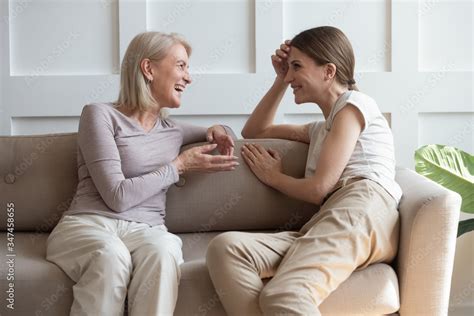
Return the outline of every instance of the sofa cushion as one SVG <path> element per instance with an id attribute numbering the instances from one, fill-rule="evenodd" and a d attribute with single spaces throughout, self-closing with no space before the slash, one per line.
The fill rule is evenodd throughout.
<path id="1" fill-rule="evenodd" d="M 395 313 L 399 310 L 400 306 L 398 280 L 395 272 L 390 265 L 379 263 L 370 266 L 364 269 L 353 272 L 349 279 L 342 283 L 320 306 L 320 312 L 324 315 L 383 315 Z"/>
<path id="2" fill-rule="evenodd" d="M 74 283 L 64 274 L 60 268 L 45 260 L 47 234 L 17 233 L 15 239 L 15 308 L 14 315 L 67 315 L 72 303 L 72 287 Z M 374 315 L 387 314 L 397 311 L 399 307 L 399 299 L 397 278 L 392 268 L 385 264 L 375 264 L 363 270 L 357 271 L 324 301 L 320 308 L 323 315 Z M 181 279 L 175 315 L 225 315 L 217 294 L 214 290 L 204 260 L 208 243 L 218 233 L 201 233 L 199 238 L 193 233 L 179 235 L 183 241 L 183 249 L 185 262 L 181 267 Z M 0 282 L 2 289 L 0 297 L 2 302 L 6 302 L 8 283 L 7 278 L 8 266 L 2 264 L 0 272 Z M 6 259 L 6 245 L 2 242 L 0 250 L 0 255 Z M 9 314 L 5 303 L 0 306 L 0 314 Z"/>
<path id="3" fill-rule="evenodd" d="M 237 140 L 235 146 L 235 155 L 239 157 L 240 165 L 233 172 L 203 173 L 192 173 L 182 176 L 178 183 L 170 187 L 167 196 L 167 207 L 166 224 L 171 232 L 196 232 L 238 230 L 263 230 L 268 229 L 291 230 L 300 227 L 311 218 L 318 209 L 317 206 L 290 198 L 279 192 L 265 185 L 256 178 L 240 156 L 241 146 L 247 142 L 246 140 Z M 252 140 L 253 143 L 258 143 L 265 147 L 275 149 L 281 153 L 284 173 L 301 179 L 304 175 L 308 146 L 302 143 L 273 139 L 264 140 Z"/>
<path id="4" fill-rule="evenodd" d="M 14 203 L 15 231 L 34 231 L 38 233 L 49 232 L 56 224 L 71 202 L 77 186 L 77 162 L 76 134 L 53 134 L 45 136 L 0 136 L 0 152 L 2 156 L 0 160 L 0 203 L 3 207 L 9 203 Z M 0 228 L 5 231 L 6 221 L 6 212 L 0 212 Z"/>
<path id="5" fill-rule="evenodd" d="M 2 290 L 0 296 L 2 303 L 0 307 L 0 315 L 68 315 L 72 302 L 72 287 L 74 283 L 60 268 L 46 260 L 46 246 L 47 234 L 21 233 L 16 232 L 15 237 L 14 278 L 14 296 L 14 311 L 9 310 L 5 304 L 8 293 L 5 292 L 9 289 L 7 278 L 9 272 L 7 265 L 2 264 L 0 272 L 0 282 Z M 6 243 L 1 243 L 0 250 L 2 258 L 7 258 Z"/>
<path id="6" fill-rule="evenodd" d="M 207 270 L 204 259 L 203 259 L 186 262 L 181 266 L 181 278 L 179 288 L 179 292 L 174 315 L 179 316 L 192 315 L 221 316 L 226 314 L 212 283 Z"/>
<path id="7" fill-rule="evenodd" d="M 397 278 L 392 268 L 385 264 L 375 264 L 363 270 L 354 272 L 351 277 L 339 286 L 320 306 L 320 312 L 324 315 L 336 316 L 359 315 L 385 315 L 396 313 L 400 307 Z M 211 316 L 226 315 L 223 307 L 219 300 L 219 295 L 215 292 L 206 267 L 204 260 L 195 260 L 182 265 L 182 276 L 179 289 L 179 295 L 174 315 L 204 315 Z"/>
<path id="8" fill-rule="evenodd" d="M 316 206 L 292 199 L 261 183 L 251 172 L 241 158 L 241 164 L 235 171 L 214 173 L 193 173 L 184 175 L 179 183 L 171 186 L 167 195 L 167 211 L 166 224 L 171 232 L 198 232 L 228 230 L 277 229 L 286 230 L 298 228 L 318 210 Z M 33 231 L 38 234 L 51 231 L 71 202 L 77 185 L 77 159 L 76 134 L 52 134 L 39 136 L 8 136 L 0 137 L 0 151 L 2 155 L 0 162 L 0 204 L 14 203 L 15 223 L 15 231 Z M 282 140 L 251 140 L 279 151 L 283 158 L 283 168 L 287 174 L 297 177 L 303 177 L 308 146 L 301 143 Z M 7 212 L 0 212 L 0 229 L 5 230 Z M 235 154 L 240 157 L 240 147 L 246 140 L 236 140 Z"/>

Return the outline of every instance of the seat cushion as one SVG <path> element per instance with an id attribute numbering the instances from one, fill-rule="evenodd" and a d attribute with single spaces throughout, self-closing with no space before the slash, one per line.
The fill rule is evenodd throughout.
<path id="1" fill-rule="evenodd" d="M 72 302 L 72 287 L 74 283 L 60 268 L 46 260 L 46 246 L 47 234 L 25 233 L 16 232 L 15 235 L 15 246 L 14 251 L 16 255 L 14 265 L 14 311 L 9 310 L 4 303 L 0 307 L 0 315 L 68 315 Z M 0 282 L 2 290 L 0 296 L 1 301 L 6 303 L 8 284 L 7 278 L 8 270 L 7 265 L 2 264 L 0 274 Z M 1 243 L 0 250 L 2 258 L 7 258 L 6 243 Z"/>
<path id="2" fill-rule="evenodd" d="M 398 281 L 395 272 L 391 266 L 383 263 L 379 263 L 353 273 L 350 278 L 341 284 L 320 306 L 320 310 L 323 315 L 383 315 L 397 312 L 400 307 Z M 182 275 L 175 315 L 223 315 L 224 310 L 212 285 L 205 263 L 205 251 L 210 241 L 218 232 L 195 234 L 191 233 L 179 235 L 183 242 L 183 254 L 186 262 L 182 267 Z"/>
<path id="3" fill-rule="evenodd" d="M 178 301 L 177 301 L 174 315 L 195 315 L 218 316 L 226 315 L 224 308 L 220 302 L 218 294 L 215 291 L 203 258 L 199 260 L 194 260 L 186 262 L 181 266 L 181 278 L 179 288 Z"/>
<path id="4" fill-rule="evenodd" d="M 14 313 L 18 315 L 68 315 L 72 302 L 72 287 L 74 283 L 54 264 L 45 260 L 47 234 L 29 233 L 16 233 L 15 238 L 15 295 L 15 308 Z M 355 272 L 326 299 L 320 307 L 321 311 L 324 315 L 372 315 L 389 314 L 395 312 L 400 308 L 397 278 L 392 268 L 386 264 L 376 264 Z M 175 315 L 225 315 L 224 310 L 212 285 L 205 263 L 205 252 L 209 241 L 219 233 L 179 234 L 183 242 L 183 253 L 185 262 L 181 267 L 181 277 L 178 300 Z M 5 303 L 8 294 L 4 291 L 8 288 L 7 274 L 9 266 L 2 263 L 0 273 L 0 283 L 3 289 L 0 299 Z M 7 258 L 6 243 L 2 243 L 0 250 L 2 258 Z M 1 304 L 0 314 L 9 314 L 5 304 Z"/>
<path id="5" fill-rule="evenodd" d="M 399 310 L 400 306 L 398 280 L 395 272 L 390 265 L 382 263 L 378 263 L 361 270 L 353 272 L 349 279 L 342 283 L 320 306 L 320 310 L 323 315 L 383 315 L 395 313 Z"/>

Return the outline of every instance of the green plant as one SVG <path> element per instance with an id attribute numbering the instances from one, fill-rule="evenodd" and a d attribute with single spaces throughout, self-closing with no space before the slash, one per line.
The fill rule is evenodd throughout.
<path id="1" fill-rule="evenodd" d="M 426 145 L 415 151 L 415 168 L 418 173 L 461 195 L 462 199 L 461 212 L 474 214 L 474 156 L 454 147 L 439 145 Z M 470 219 L 459 222 L 458 237 L 467 232 L 474 230 L 474 219 Z"/>

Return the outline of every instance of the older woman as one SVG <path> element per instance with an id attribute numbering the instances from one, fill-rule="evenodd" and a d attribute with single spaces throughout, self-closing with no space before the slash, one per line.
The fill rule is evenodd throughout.
<path id="1" fill-rule="evenodd" d="M 183 39 L 174 34 L 148 32 L 137 35 L 131 42 L 122 62 L 120 95 L 117 103 L 91 104 L 84 107 L 80 120 L 78 136 L 78 169 L 79 181 L 75 197 L 71 205 L 49 237 L 47 248 L 47 259 L 57 264 L 76 283 L 73 289 L 74 299 L 71 309 L 71 315 L 119 315 L 123 313 L 125 299 L 128 292 L 128 310 L 130 315 L 172 315 L 176 301 L 180 274 L 179 265 L 183 263 L 180 238 L 168 232 L 165 223 L 165 202 L 168 187 L 179 180 L 179 174 L 191 171 L 224 171 L 233 170 L 237 164 L 233 155 L 233 141 L 223 126 L 217 125 L 207 129 L 180 123 L 164 117 L 161 113 L 164 108 L 176 108 L 180 106 L 182 94 L 191 80 L 188 71 L 188 59 L 192 49 Z M 180 147 L 184 144 L 208 139 L 212 144 L 192 148 L 179 154 Z M 217 147 L 221 155 L 207 154 Z"/>
<path id="2" fill-rule="evenodd" d="M 260 102 L 245 125 L 241 135 L 247 138 L 281 138 L 299 141 L 309 144 L 309 148 L 305 178 L 297 179 L 283 173 L 279 153 L 251 143 L 243 148 L 242 154 L 249 167 L 262 182 L 285 194 L 320 206 L 320 210 L 297 232 L 285 232 L 272 234 L 224 233 L 212 241 L 208 248 L 207 261 L 211 277 L 218 293 L 225 293 L 220 298 L 229 315 L 318 315 L 321 302 L 356 270 L 377 262 L 387 262 L 393 259 L 398 249 L 399 220 L 397 206 L 401 196 L 401 189 L 395 181 L 395 165 L 393 139 L 389 126 L 374 100 L 357 89 L 354 78 L 355 59 L 350 42 L 339 29 L 327 26 L 303 31 L 290 41 L 284 42 L 272 57 L 272 63 L 277 75 L 274 84 Z M 322 111 L 325 121 L 299 125 L 274 125 L 273 120 L 279 103 L 290 84 L 297 104 L 309 102 L 316 104 Z M 271 277 L 265 286 L 261 279 Z"/>

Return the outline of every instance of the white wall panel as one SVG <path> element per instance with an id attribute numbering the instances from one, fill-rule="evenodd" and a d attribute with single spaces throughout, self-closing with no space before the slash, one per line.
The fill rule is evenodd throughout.
<path id="1" fill-rule="evenodd" d="M 10 135 L 10 115 L 9 110 L 7 103 L 6 85 L 9 79 L 10 70 L 9 64 L 10 60 L 9 55 L 9 36 L 8 32 L 9 28 L 9 14 L 8 10 L 9 6 L 7 1 L 0 1 L 0 72 L 0 135 Z"/>
<path id="2" fill-rule="evenodd" d="M 391 71 L 391 14 L 390 0 L 367 1 L 343 0 L 330 1 L 328 0 L 317 0 L 313 1 L 303 0 L 289 0 L 284 2 L 284 17 L 283 21 L 285 39 L 290 39 L 303 30 L 319 26 L 326 25 L 335 26 L 341 29 L 349 38 L 353 47 L 356 57 L 356 72 L 375 71 Z"/>
<path id="3" fill-rule="evenodd" d="M 33 135 L 53 133 L 76 132 L 78 129 L 79 117 L 58 117 L 60 116 L 53 117 L 49 117 L 46 116 L 42 117 L 12 117 L 12 135 Z"/>
<path id="4" fill-rule="evenodd" d="M 147 8 L 147 4 L 145 0 L 119 0 L 119 16 L 120 58 L 121 62 L 128 46 L 133 37 L 142 32 L 147 31 L 146 20 Z"/>
<path id="5" fill-rule="evenodd" d="M 3 119 L 6 115 L 4 107 L 5 102 L 4 83 L 7 76 L 8 70 L 7 72 L 8 67 L 6 67 L 6 62 L 8 61 L 8 57 L 4 56 L 6 51 L 8 51 L 7 38 L 5 37 L 7 28 L 8 21 L 4 13 L 5 8 L 0 2 L 0 63 L 0 133 L 2 132 L 1 128 Z"/>
<path id="6" fill-rule="evenodd" d="M 238 138 L 242 138 L 240 132 L 245 124 L 247 120 L 249 115 L 174 115 L 173 119 L 179 120 L 191 124 L 207 127 L 217 124 L 224 124 L 232 128 Z"/>
<path id="7" fill-rule="evenodd" d="M 256 73 L 263 73 L 274 74 L 273 68 L 270 62 L 270 56 L 275 52 L 275 43 L 280 43 L 283 39 L 283 28 L 281 27 L 283 22 L 283 0 L 255 0 L 256 10 L 255 18 L 256 48 Z"/>
<path id="8" fill-rule="evenodd" d="M 117 73 L 119 64 L 118 39 L 118 11 L 117 0 L 106 1 L 96 0 L 79 1 L 75 0 L 37 0 L 33 1 L 17 0 L 10 0 L 10 62 L 12 75 L 26 75 L 30 83 L 38 76 L 53 75 L 102 74 Z"/>
<path id="9" fill-rule="evenodd" d="M 419 6 L 418 1 L 414 0 L 391 0 L 392 42 L 391 52 L 392 56 L 392 72 L 402 73 L 418 70 L 418 42 Z"/>
<path id="10" fill-rule="evenodd" d="M 474 153 L 474 113 L 419 113 L 419 125 L 418 142 L 420 147 L 427 144 L 443 144 L 459 148 L 469 153 Z"/>
<path id="11" fill-rule="evenodd" d="M 324 121 L 324 117 L 322 113 L 286 113 L 288 114 L 284 114 L 284 122 L 288 124 L 301 124 L 299 125 L 305 124 L 316 121 Z"/>
<path id="12" fill-rule="evenodd" d="M 190 65 L 191 73 L 250 73 L 255 72 L 255 0 L 240 1 L 230 0 L 219 1 L 199 0 L 192 1 L 188 0 L 171 1 L 167 0 L 148 0 L 147 5 L 147 29 L 151 31 L 176 32 L 183 34 L 194 48 Z"/>
<path id="13" fill-rule="evenodd" d="M 457 70 L 462 71 L 473 71 L 473 47 L 472 49 L 474 35 L 473 26 L 473 12 L 474 2 L 471 0 L 421 0 L 419 10 L 419 66 L 421 71 L 436 71 L 447 67 L 451 71 Z"/>

